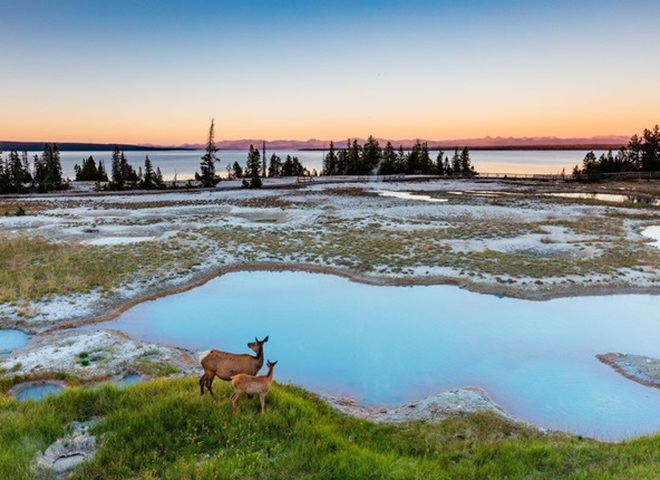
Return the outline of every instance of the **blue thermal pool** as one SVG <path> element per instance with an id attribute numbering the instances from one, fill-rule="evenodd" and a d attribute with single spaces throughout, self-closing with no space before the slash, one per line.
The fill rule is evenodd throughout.
<path id="1" fill-rule="evenodd" d="M 27 344 L 28 338 L 27 334 L 19 330 L 11 329 L 2 329 L 0 332 L 0 358 L 8 356 L 11 352 L 13 350 L 24 347 Z"/>
<path id="2" fill-rule="evenodd" d="M 467 386 L 483 387 L 509 414 L 542 426 L 605 439 L 617 439 L 660 431 L 660 391 L 630 381 L 597 360 L 595 354 L 611 352 L 631 353 L 660 358 L 660 295 L 623 295 L 567 298 L 537 302 L 479 294 L 451 286 L 390 287 L 363 285 L 335 276 L 295 272 L 247 272 L 224 275 L 190 291 L 139 304 L 112 321 L 93 326 L 118 329 L 135 338 L 202 351 L 211 348 L 248 353 L 246 343 L 256 337 L 271 336 L 265 347 L 266 359 L 277 360 L 276 380 L 299 384 L 311 390 L 351 396 L 366 403 L 389 406 L 419 399 L 446 389 Z"/>
<path id="3" fill-rule="evenodd" d="M 63 390 L 64 387 L 58 384 L 46 382 L 30 382 L 22 385 L 18 385 L 13 389 L 12 394 L 17 399 L 22 401 L 31 399 L 37 401 L 42 399 L 49 395 L 56 394 Z"/>

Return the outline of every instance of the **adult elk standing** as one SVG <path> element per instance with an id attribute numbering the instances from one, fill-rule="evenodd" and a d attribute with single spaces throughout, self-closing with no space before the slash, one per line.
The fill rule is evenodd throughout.
<path id="1" fill-rule="evenodd" d="M 263 344 L 267 342 L 269 338 L 267 335 L 263 340 L 259 341 L 255 336 L 255 341 L 248 343 L 248 347 L 257 354 L 254 356 L 247 354 L 236 354 L 215 350 L 215 349 L 204 352 L 200 355 L 200 362 L 204 370 L 199 383 L 202 396 L 204 393 L 204 386 L 213 396 L 212 384 L 216 376 L 221 379 L 226 381 L 230 381 L 231 377 L 241 373 L 251 375 L 256 375 L 259 370 L 263 365 L 264 360 L 263 349 Z"/>

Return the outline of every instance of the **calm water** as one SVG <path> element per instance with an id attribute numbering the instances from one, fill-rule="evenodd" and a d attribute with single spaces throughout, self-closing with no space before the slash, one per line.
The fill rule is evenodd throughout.
<path id="1" fill-rule="evenodd" d="M 576 164 L 582 165 L 582 161 L 587 151 L 472 151 L 470 154 L 471 160 L 477 171 L 484 173 L 547 173 L 552 174 L 561 173 L 563 168 L 569 175 Z M 199 168 L 200 158 L 204 152 L 200 150 L 190 151 L 173 151 L 146 151 L 126 152 L 127 160 L 136 169 L 144 164 L 145 155 L 149 155 L 155 168 L 159 166 L 166 180 L 172 180 L 176 174 L 179 180 L 191 179 Z M 64 178 L 75 178 L 74 164 L 82 164 L 82 160 L 92 155 L 96 161 L 103 160 L 109 175 L 111 164 L 111 152 L 60 152 Z M 322 169 L 323 151 L 275 151 L 284 160 L 287 155 L 297 156 L 303 165 L 311 171 L 315 168 L 319 173 Z M 216 172 L 225 175 L 227 166 L 237 161 L 244 167 L 247 159 L 247 151 L 225 150 L 219 152 L 220 161 L 216 166 Z M 435 159 L 438 151 L 431 151 L 431 158 Z M 267 150 L 267 159 L 274 152 Z M 39 152 L 30 152 L 30 160 L 34 154 Z M 454 152 L 445 152 L 446 155 Z M 603 152 L 594 152 L 598 155 Z"/>
<path id="2" fill-rule="evenodd" d="M 19 330 L 11 329 L 0 330 L 0 358 L 5 357 L 13 350 L 24 347 L 27 343 L 28 337 L 25 333 Z"/>
<path id="3" fill-rule="evenodd" d="M 56 384 L 46 383 L 40 383 L 42 384 L 28 385 L 22 387 L 18 387 L 13 395 L 19 400 L 23 401 L 31 399 L 37 401 L 42 399 L 50 395 L 56 394 L 63 390 L 62 386 Z"/>
<path id="4" fill-rule="evenodd" d="M 246 343 L 256 336 L 271 335 L 264 351 L 267 359 L 280 361 L 276 375 L 278 381 L 300 384 L 312 390 L 349 395 L 371 404 L 392 405 L 415 400 L 442 390 L 465 386 L 481 386 L 512 415 L 546 427 L 610 439 L 660 431 L 660 392 L 623 378 L 594 357 L 598 353 L 621 352 L 660 357 L 660 297 L 637 295 L 572 298 L 535 302 L 477 294 L 449 286 L 381 287 L 358 284 L 333 276 L 287 272 L 248 272 L 224 275 L 190 291 L 137 305 L 116 319 L 100 326 L 119 329 L 136 338 L 200 350 L 214 348 L 247 353 Z"/>

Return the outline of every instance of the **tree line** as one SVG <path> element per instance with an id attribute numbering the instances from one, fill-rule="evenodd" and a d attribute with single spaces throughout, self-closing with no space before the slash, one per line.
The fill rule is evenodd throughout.
<path id="1" fill-rule="evenodd" d="M 0 151 L 0 194 L 14 193 L 45 192 L 64 189 L 68 187 L 67 183 L 63 181 L 60 154 L 57 144 L 46 143 L 41 155 L 34 154 L 31 162 L 26 149 L 20 153 L 12 149 L 4 159 L 3 159 Z"/>
<path id="2" fill-rule="evenodd" d="M 369 136 L 365 144 L 361 146 L 357 140 L 347 140 L 346 148 L 337 149 L 332 141 L 324 158 L 322 175 L 376 175 L 409 174 L 458 176 L 472 176 L 477 174 L 470 161 L 469 150 L 466 146 L 460 151 L 456 148 L 451 158 L 440 151 L 433 160 L 426 142 L 417 141 L 410 150 L 406 152 L 401 145 L 397 150 L 389 141 L 383 149 L 373 136 Z"/>
<path id="3" fill-rule="evenodd" d="M 74 167 L 76 181 L 94 181 L 99 183 L 97 189 L 109 190 L 142 189 L 148 189 L 165 188 L 162 172 L 159 167 L 154 168 L 153 164 L 148 155 L 145 156 L 143 167 L 139 166 L 137 170 L 129 163 L 124 151 L 120 150 L 119 146 L 115 144 L 111 158 L 111 174 L 109 179 L 103 161 L 99 160 L 97 165 L 92 155 L 84 159 L 81 166 L 77 164 Z"/>
<path id="4" fill-rule="evenodd" d="M 581 169 L 577 164 L 573 171 L 573 176 L 584 175 L 591 179 L 598 179 L 604 174 L 628 172 L 649 172 L 660 171 L 660 129 L 657 124 L 652 130 L 645 129 L 641 137 L 635 134 L 630 139 L 627 146 L 623 147 L 614 155 L 611 149 L 607 154 L 602 154 L 597 158 L 592 150 L 586 154 Z"/>
<path id="5" fill-rule="evenodd" d="M 267 177 L 271 178 L 310 175 L 309 171 L 301 164 L 297 156 L 288 155 L 284 161 L 274 152 L 267 162 L 264 148 L 263 154 L 255 146 L 250 145 L 245 166 L 241 165 L 237 161 L 227 167 L 227 179 L 242 179 L 242 187 L 247 188 L 259 188 L 263 185 L 261 179 Z M 220 161 L 214 139 L 214 120 L 211 121 L 205 152 L 200 161 L 200 171 L 195 173 L 195 179 L 200 182 L 202 187 L 213 187 L 221 180 L 216 174 L 215 163 Z"/>

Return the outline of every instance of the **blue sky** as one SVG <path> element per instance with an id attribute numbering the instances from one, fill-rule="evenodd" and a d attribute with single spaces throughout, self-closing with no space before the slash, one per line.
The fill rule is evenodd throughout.
<path id="1" fill-rule="evenodd" d="M 660 109 L 660 63 L 656 59 L 659 34 L 660 2 L 630 1 L 387 2 L 207 1 L 0 1 L 2 61 L 0 138 L 27 140 L 177 143 L 201 141 L 212 117 L 216 118 L 219 138 L 339 138 L 361 136 L 444 138 L 492 136 L 580 136 L 604 134 L 632 134 L 657 123 Z"/>

